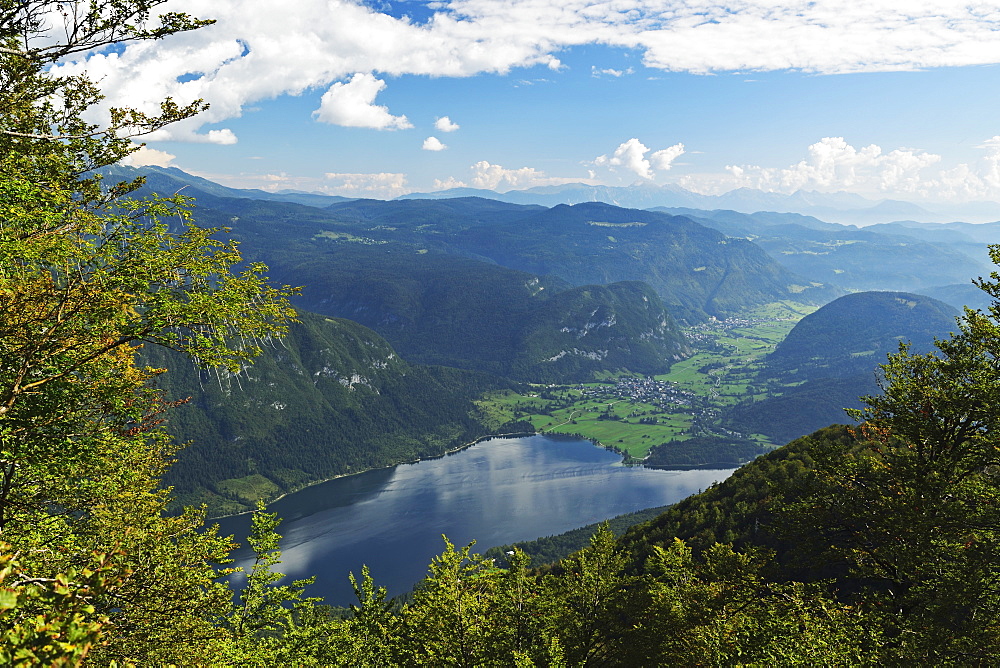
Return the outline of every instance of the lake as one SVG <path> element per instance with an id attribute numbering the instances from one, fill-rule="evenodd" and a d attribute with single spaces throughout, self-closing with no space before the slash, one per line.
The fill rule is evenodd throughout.
<path id="1" fill-rule="evenodd" d="M 318 582 L 306 591 L 336 606 L 356 602 L 346 574 L 352 571 L 359 577 L 363 563 L 368 565 L 376 584 L 387 588 L 391 597 L 407 591 L 426 574 L 431 558 L 444 550 L 443 533 L 458 547 L 477 540 L 475 551 L 484 551 L 489 547 L 556 534 L 628 512 L 674 503 L 728 477 L 734 469 L 668 471 L 622 466 L 620 456 L 582 439 L 535 435 L 530 437 L 488 440 L 447 456 L 341 478 L 303 489 L 268 506 L 282 518 L 282 564 L 277 569 L 294 579 L 316 574 Z M 224 533 L 244 538 L 249 530 L 249 515 L 219 519 Z M 241 566 L 248 552 L 244 549 L 235 555 Z"/>

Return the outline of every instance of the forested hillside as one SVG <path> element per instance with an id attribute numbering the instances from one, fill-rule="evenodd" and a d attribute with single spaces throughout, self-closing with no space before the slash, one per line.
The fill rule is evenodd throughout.
<path id="1" fill-rule="evenodd" d="M 285 337 L 270 341 L 253 365 L 235 374 L 202 371 L 178 355 L 147 347 L 142 361 L 170 370 L 156 379 L 168 400 L 191 399 L 168 413 L 165 430 L 180 444 L 188 443 L 163 480 L 174 488 L 175 506 L 208 504 L 210 515 L 251 510 L 258 499 L 268 500 L 318 480 L 438 455 L 475 440 L 500 425 L 484 424 L 473 403 L 484 391 L 511 386 L 499 378 L 449 368 L 407 364 L 380 336 L 356 323 L 302 312 Z"/>
<path id="2" fill-rule="evenodd" d="M 572 286 L 638 281 L 651 285 L 674 317 L 696 323 L 710 316 L 724 317 L 755 306 L 790 298 L 822 304 L 842 293 L 832 285 L 790 273 L 747 239 L 733 238 L 684 217 L 595 203 L 556 206 L 551 209 L 500 202 L 473 197 L 444 200 L 358 200 L 333 204 L 323 209 L 281 202 L 222 197 L 200 191 L 196 181 L 183 191 L 198 198 L 198 218 L 205 224 L 229 226 L 248 256 L 277 267 L 310 266 L 311 271 L 296 274 L 305 286 L 322 278 L 321 262 L 332 244 L 359 246 L 350 252 L 380 259 L 396 243 L 395 252 L 438 252 L 479 259 L 540 277 L 553 276 Z M 148 190 L 165 194 L 177 191 L 177 177 L 153 171 Z"/>
<path id="3" fill-rule="evenodd" d="M 577 285 L 628 280 L 646 281 L 660 294 L 669 310 L 692 322 L 703 320 L 707 315 L 723 317 L 749 307 L 789 298 L 823 303 L 838 294 L 826 284 L 809 282 L 785 271 L 750 241 L 726 236 L 683 217 L 618 207 L 602 203 L 561 205 L 533 215 L 516 224 L 470 228 L 457 237 L 456 244 L 464 250 L 484 255 L 503 265 L 540 274 L 552 274 Z"/>
<path id="4" fill-rule="evenodd" d="M 655 292 L 642 283 L 622 283 L 574 288 L 557 279 L 526 273 L 470 258 L 435 252 L 417 253 L 411 248 L 395 244 L 373 246 L 332 241 L 314 251 L 273 256 L 272 273 L 282 279 L 310 281 L 303 289 L 303 306 L 321 313 L 351 318 L 381 333 L 407 360 L 481 370 L 526 381 L 561 382 L 590 380 L 601 372 L 627 371 L 658 374 L 689 352 L 683 335 Z"/>
<path id="5" fill-rule="evenodd" d="M 724 419 L 730 426 L 746 432 L 767 434 L 777 442 L 786 442 L 826 425 L 846 421 L 845 408 L 861 408 L 859 396 L 878 393 L 877 365 L 884 363 L 887 355 L 895 353 L 901 343 L 909 343 L 913 353 L 933 351 L 935 338 L 945 338 L 956 329 L 957 310 L 941 301 L 921 295 L 895 292 L 862 292 L 840 297 L 802 319 L 766 358 L 756 382 L 762 386 L 781 387 L 774 396 L 742 402 L 730 409 Z"/>
<path id="6" fill-rule="evenodd" d="M 944 338 L 957 329 L 956 321 L 959 311 L 935 299 L 916 294 L 895 292 L 861 292 L 840 297 L 802 319 L 766 360 L 766 372 L 769 376 L 788 375 L 804 380 L 827 377 L 843 377 L 872 371 L 876 365 L 884 362 L 886 355 L 897 351 L 899 343 L 910 343 L 914 352 L 926 352 L 933 349 L 935 338 Z"/>

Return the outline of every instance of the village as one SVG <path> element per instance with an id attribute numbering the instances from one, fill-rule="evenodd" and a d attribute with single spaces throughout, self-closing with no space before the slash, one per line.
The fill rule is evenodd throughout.
<path id="1" fill-rule="evenodd" d="M 667 410 L 675 406 L 690 407 L 697 395 L 692 392 L 680 389 L 675 383 L 647 378 L 628 377 L 618 379 L 613 387 L 579 386 L 584 397 L 590 397 L 606 399 L 610 396 L 623 400 L 628 400 L 635 403 L 645 403 L 654 405 Z"/>

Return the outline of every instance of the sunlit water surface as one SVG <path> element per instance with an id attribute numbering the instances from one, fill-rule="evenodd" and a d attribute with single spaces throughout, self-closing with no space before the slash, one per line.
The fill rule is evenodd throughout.
<path id="1" fill-rule="evenodd" d="M 277 569 L 296 579 L 316 574 L 318 580 L 307 592 L 338 606 L 356 602 L 346 574 L 360 575 L 362 564 L 368 565 L 377 585 L 387 587 L 390 597 L 410 590 L 426 573 L 431 558 L 444 550 L 443 534 L 458 547 L 477 540 L 476 552 L 497 545 L 555 534 L 632 511 L 674 503 L 728 477 L 733 469 L 668 471 L 622 466 L 620 456 L 581 439 L 544 436 L 489 440 L 447 456 L 341 478 L 308 488 L 275 502 L 268 509 L 282 516 L 282 565 Z M 224 533 L 234 533 L 241 541 L 249 529 L 248 515 L 220 520 Z M 236 554 L 239 565 L 245 565 L 245 549 Z"/>

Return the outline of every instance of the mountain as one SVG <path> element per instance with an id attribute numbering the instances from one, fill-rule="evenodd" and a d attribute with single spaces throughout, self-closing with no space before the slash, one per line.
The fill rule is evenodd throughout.
<path id="1" fill-rule="evenodd" d="M 779 375 L 804 380 L 823 377 L 846 377 L 858 372 L 869 372 L 889 354 L 896 352 L 899 343 L 909 341 L 915 353 L 932 350 L 935 337 L 945 337 L 956 328 L 957 310 L 942 302 L 922 295 L 894 292 L 863 292 L 840 297 L 802 319 L 765 360 L 767 374 L 772 377 Z"/>
<path id="2" fill-rule="evenodd" d="M 961 310 L 965 307 L 987 311 L 993 303 L 993 298 L 975 285 L 971 283 L 955 284 L 925 288 L 921 292 L 926 295 L 944 302 L 957 309 Z"/>
<path id="3" fill-rule="evenodd" d="M 921 295 L 893 292 L 864 292 L 840 297 L 801 320 L 765 360 L 763 369 L 758 375 L 757 384 L 768 386 L 774 396 L 758 401 L 745 401 L 730 409 L 724 419 L 729 428 L 744 432 L 765 434 L 775 442 L 786 442 L 833 422 L 848 421 L 843 409 L 861 407 L 858 397 L 880 391 L 876 382 L 877 365 L 886 362 L 886 355 L 897 352 L 899 343 L 909 341 L 913 352 L 932 351 L 935 337 L 943 338 L 956 329 L 957 310 L 941 301 Z"/>
<path id="4" fill-rule="evenodd" d="M 974 242 L 982 245 L 1000 243 L 1000 222 L 992 222 L 976 224 L 961 222 L 953 222 L 937 224 L 922 223 L 910 220 L 903 220 L 891 223 L 884 226 L 899 230 L 908 235 L 927 240 L 952 244 Z M 876 230 L 883 226 L 873 226 Z"/>
<path id="5" fill-rule="evenodd" d="M 900 223 L 882 224 L 861 228 L 825 223 L 817 219 L 793 214 L 760 213 L 744 214 L 733 211 L 700 212 L 687 209 L 669 209 L 731 236 L 745 237 L 752 240 L 786 269 L 818 282 L 831 283 L 852 291 L 893 290 L 922 292 L 931 287 L 964 282 L 989 273 L 987 247 L 964 232 L 941 225 L 913 227 Z"/>
<path id="6" fill-rule="evenodd" d="M 163 194 L 172 194 L 178 192 L 185 194 L 187 189 L 194 188 L 203 193 L 218 197 L 252 199 L 270 201 L 287 202 L 316 207 L 323 207 L 340 202 L 351 201 L 352 198 L 286 190 L 277 192 L 266 191 L 258 189 L 242 189 L 226 187 L 202 177 L 187 173 L 175 167 L 164 168 L 153 166 L 138 168 L 115 165 L 101 171 L 109 181 L 132 180 L 139 176 L 146 178 L 149 187 Z"/>
<path id="7" fill-rule="evenodd" d="M 846 225 L 870 225 L 902 220 L 924 224 L 960 220 L 982 223 L 1000 220 L 1000 203 L 985 201 L 960 204 L 931 202 L 914 203 L 896 200 L 871 200 L 856 194 L 844 192 L 797 191 L 791 194 L 768 192 L 743 187 L 718 195 L 703 195 L 674 184 L 657 185 L 649 183 L 640 183 L 624 187 L 576 183 L 551 186 L 542 186 L 504 192 L 466 187 L 403 195 L 398 200 L 441 199 L 477 197 L 517 204 L 551 207 L 561 204 L 604 202 L 627 208 L 648 208 L 665 207 L 713 210 L 729 209 L 745 213 L 765 212 L 798 214 Z M 352 198 L 289 190 L 274 191 L 228 188 L 199 177 L 188 174 L 175 167 L 164 168 L 151 166 L 140 168 L 114 166 L 104 170 L 117 179 L 132 179 L 138 174 L 156 174 L 173 184 L 173 192 L 184 185 L 195 186 L 221 196 L 292 202 L 317 207 L 324 207 L 338 201 L 348 201 Z"/>
<path id="8" fill-rule="evenodd" d="M 857 230 L 857 227 L 825 222 L 814 217 L 795 213 L 786 213 L 766 211 L 760 211 L 752 213 L 744 213 L 728 209 L 705 210 L 682 207 L 653 207 L 652 211 L 659 211 L 673 215 L 681 215 L 733 236 L 752 236 L 760 234 L 765 229 L 780 225 L 798 225 L 805 228 L 842 232 L 846 229 Z"/>
<path id="9" fill-rule="evenodd" d="M 700 321 L 709 316 L 726 316 L 756 305 L 787 299 L 823 303 L 838 293 L 828 285 L 807 281 L 784 270 L 755 245 L 745 239 L 732 238 L 683 217 L 648 211 L 623 208 L 601 203 L 556 206 L 504 225 L 470 227 L 457 234 L 451 244 L 457 250 L 487 258 L 502 265 L 540 275 L 554 275 L 574 285 L 609 283 L 619 281 L 644 281 L 654 288 L 672 313 L 689 321 Z"/>
<path id="10" fill-rule="evenodd" d="M 780 538 L 779 527 L 775 525 L 775 511 L 784 502 L 793 500 L 814 466 L 814 458 L 818 452 L 836 445 L 846 449 L 857 443 L 845 425 L 832 425 L 818 430 L 760 457 L 738 469 L 725 481 L 674 505 L 657 518 L 629 529 L 620 540 L 636 569 L 641 568 L 651 554 L 654 545 L 668 545 L 676 538 L 686 541 L 695 551 L 702 552 L 717 542 L 730 543 L 739 550 L 752 545 L 764 546 L 777 552 L 777 561 L 785 568 L 789 567 L 787 556 L 793 546 Z M 786 571 L 786 576 L 809 579 L 817 578 L 817 572 L 808 570 L 799 572 Z"/>
<path id="11" fill-rule="evenodd" d="M 281 280 L 305 281 L 302 306 L 321 313 L 349 318 L 375 329 L 409 360 L 480 370 L 534 382 L 560 382 L 590 380 L 597 374 L 611 372 L 660 373 L 689 352 L 686 341 L 657 294 L 646 284 L 634 282 L 572 287 L 560 280 L 511 269 L 472 258 L 436 252 L 419 253 L 401 244 L 328 243 L 317 252 L 277 254 L 270 257 L 272 275 Z"/>
<path id="12" fill-rule="evenodd" d="M 478 418 L 474 401 L 486 390 L 512 387 L 509 383 L 486 375 L 440 367 L 413 365 L 401 360 L 388 343 L 369 329 L 352 322 L 300 312 L 298 322 L 282 340 L 270 341 L 256 362 L 239 375 L 206 373 L 175 353 L 152 347 L 143 351 L 143 362 L 170 370 L 157 378 L 168 400 L 191 399 L 167 413 L 167 430 L 177 443 L 189 443 L 165 477 L 164 483 L 173 487 L 177 506 L 207 503 L 213 516 L 249 509 L 259 497 L 266 500 L 326 478 L 438 455 L 488 433 L 491 429 Z"/>
<path id="13" fill-rule="evenodd" d="M 649 183 L 640 183 L 630 186 L 602 186 L 577 183 L 502 192 L 462 188 L 425 193 L 410 193 L 400 199 L 434 199 L 466 196 L 470 194 L 512 203 L 541 205 L 551 207 L 561 204 L 575 204 L 587 202 L 604 202 L 627 208 L 679 207 L 703 210 L 729 209 L 745 213 L 762 212 L 791 213 L 814 217 L 833 223 L 849 225 L 866 225 L 908 219 L 929 223 L 943 222 L 962 217 L 979 222 L 997 219 L 1000 215 L 1000 203 L 982 202 L 969 205 L 919 204 L 891 199 L 872 200 L 853 193 L 841 192 L 796 191 L 790 194 L 763 191 L 750 188 L 740 188 L 718 195 L 705 195 L 691 191 L 674 184 L 660 186 Z"/>
<path id="14" fill-rule="evenodd" d="M 269 264 L 272 281 L 304 286 L 299 306 L 325 315 L 351 318 L 380 332 L 409 359 L 419 362 L 482 370 L 511 377 L 552 382 L 585 380 L 610 372 L 658 373 L 667 370 L 671 361 L 687 355 L 687 343 L 656 293 L 643 286 L 595 287 L 553 302 L 549 296 L 571 287 L 568 283 L 499 266 L 489 259 L 452 247 L 457 233 L 474 227 L 501 225 L 545 209 L 478 199 L 408 202 L 365 200 L 339 203 L 324 210 L 289 203 L 224 197 L 203 193 L 192 187 L 198 203 L 195 215 L 202 225 L 229 229 L 224 236 L 238 241 L 247 260 Z M 599 326 L 593 314 L 604 314 L 610 326 Z"/>
<path id="15" fill-rule="evenodd" d="M 331 245 L 367 246 L 371 267 L 382 262 L 386 243 L 406 245 L 409 253 L 435 252 L 476 259 L 541 276 L 556 276 L 574 287 L 639 280 L 652 286 L 675 318 L 698 322 L 710 316 L 726 316 L 752 306 L 790 298 L 820 304 L 840 294 L 834 287 L 787 273 L 749 240 L 733 239 L 684 217 L 591 203 L 547 209 L 532 205 L 518 205 L 473 197 L 450 200 L 360 200 L 337 203 L 322 209 L 281 202 L 224 197 L 203 192 L 192 184 L 188 191 L 197 198 L 196 218 L 204 224 L 229 228 L 247 256 L 276 267 L 312 265 L 311 274 L 296 276 L 285 273 L 281 279 L 308 287 L 328 270 L 312 261 L 325 255 Z M 146 190 L 157 188 L 152 176 Z"/>

